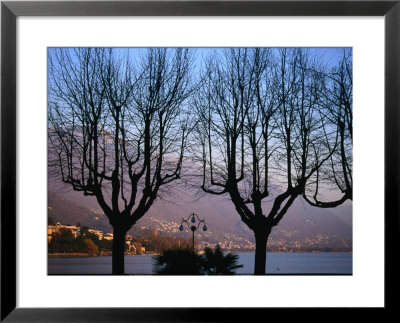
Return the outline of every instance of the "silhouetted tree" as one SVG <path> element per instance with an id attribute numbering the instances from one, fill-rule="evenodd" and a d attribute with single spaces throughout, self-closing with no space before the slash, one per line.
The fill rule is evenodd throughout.
<path id="1" fill-rule="evenodd" d="M 179 248 L 175 249 L 170 249 L 166 250 L 160 255 L 153 256 L 154 263 L 153 266 L 153 272 L 157 274 L 164 275 L 199 275 L 203 274 L 202 265 L 202 258 L 195 252 L 190 248 Z"/>
<path id="2" fill-rule="evenodd" d="M 153 256 L 154 263 L 153 268 L 154 273 L 162 275 L 231 275 L 235 274 L 235 270 L 244 266 L 242 265 L 237 265 L 238 255 L 230 254 L 224 255 L 218 244 L 215 249 L 207 248 L 204 249 L 204 254 L 201 255 L 197 253 L 190 247 L 167 249 L 160 255 Z"/>
<path id="3" fill-rule="evenodd" d="M 74 248 L 73 243 L 74 245 L 74 237 L 72 232 L 70 229 L 62 228 L 60 230 L 54 233 L 53 234 L 52 238 L 48 247 L 48 248 L 50 252 L 69 252 L 73 250 Z"/>
<path id="4" fill-rule="evenodd" d="M 273 51 L 266 48 L 225 49 L 222 58 L 214 52 L 212 57 L 207 61 L 202 85 L 194 102 L 199 119 L 196 136 L 199 148 L 196 157 L 202 164 L 202 183 L 201 187 L 204 192 L 217 195 L 228 194 L 242 220 L 254 233 L 256 244 L 254 274 L 265 274 L 266 254 L 267 241 L 273 227 L 276 227 L 298 196 L 305 196 L 308 187 L 317 183 L 321 186 L 332 180 L 333 176 L 326 176 L 322 182 L 321 172 L 324 166 L 343 155 L 340 152 L 340 135 L 332 122 L 332 114 L 337 113 L 337 109 L 331 106 L 332 113 L 327 114 L 327 96 L 331 96 L 325 87 L 325 70 L 311 56 L 307 50 L 283 48 Z M 339 177 L 339 172 L 335 169 L 334 173 Z"/>
<path id="5" fill-rule="evenodd" d="M 48 131 L 50 175 L 55 175 L 74 190 L 89 196 L 94 196 L 113 228 L 114 234 L 112 256 L 112 274 L 124 274 L 124 248 L 126 232 L 147 212 L 162 189 L 180 176 L 187 135 L 189 131 L 188 114 L 184 110 L 184 103 L 190 92 L 189 68 L 190 62 L 189 49 L 166 49 L 160 48 L 144 50 L 137 49 L 134 62 L 129 56 L 130 50 L 103 48 L 78 48 L 74 49 L 50 49 L 48 57 L 49 68 L 48 77 Z"/>
<path id="6" fill-rule="evenodd" d="M 203 270 L 205 274 L 210 275 L 234 275 L 236 269 L 244 267 L 242 265 L 238 265 L 237 263 L 239 256 L 234 254 L 229 253 L 225 255 L 218 244 L 214 249 L 209 248 L 205 248 L 202 256 L 203 260 Z"/>

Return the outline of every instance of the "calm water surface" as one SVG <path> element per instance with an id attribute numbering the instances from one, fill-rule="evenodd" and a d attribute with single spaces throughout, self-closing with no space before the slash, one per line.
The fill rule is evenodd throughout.
<path id="1" fill-rule="evenodd" d="M 271 274 L 352 274 L 352 253 L 268 253 L 266 271 Z M 90 274 L 111 274 L 111 256 L 105 257 L 60 258 L 48 258 L 48 274 L 64 275 L 73 274 L 81 275 Z M 152 255 L 125 255 L 125 270 L 126 274 L 134 274 L 145 275 L 152 274 Z M 244 266 L 236 271 L 239 274 L 252 274 L 254 267 L 254 253 L 250 252 L 238 253 L 239 259 L 238 263 Z"/>

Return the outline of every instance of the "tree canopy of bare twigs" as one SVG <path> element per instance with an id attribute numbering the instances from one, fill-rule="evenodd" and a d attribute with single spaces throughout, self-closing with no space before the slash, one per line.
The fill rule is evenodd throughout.
<path id="1" fill-rule="evenodd" d="M 332 152 L 329 161 L 317 170 L 313 178 L 313 185 L 308 191 L 303 194 L 304 199 L 311 205 L 324 208 L 340 206 L 345 200 L 352 200 L 352 191 L 353 187 L 352 168 L 353 120 L 353 96 L 352 59 L 351 52 L 344 50 L 343 55 L 337 66 L 333 67 L 329 73 L 324 74 L 325 84 L 322 94 L 323 98 L 322 103 L 322 110 L 328 122 L 330 131 L 335 131 L 336 135 L 336 147 L 329 147 Z M 336 199 L 320 199 L 319 195 L 321 183 L 325 184 L 325 188 L 333 189 L 339 192 L 340 196 Z"/>

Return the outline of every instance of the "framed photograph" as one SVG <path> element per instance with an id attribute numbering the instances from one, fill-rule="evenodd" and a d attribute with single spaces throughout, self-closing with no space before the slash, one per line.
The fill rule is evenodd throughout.
<path id="1" fill-rule="evenodd" d="M 1 7 L 1 157 L 1 320 L 6 322 L 29 321 L 76 322 L 93 321 L 237 321 L 240 314 L 253 315 L 274 309 L 357 308 L 393 309 L 394 299 L 390 291 L 399 282 L 392 270 L 398 232 L 398 144 L 400 5 L 397 1 L 262 1 L 37 1 L 3 1 Z"/>

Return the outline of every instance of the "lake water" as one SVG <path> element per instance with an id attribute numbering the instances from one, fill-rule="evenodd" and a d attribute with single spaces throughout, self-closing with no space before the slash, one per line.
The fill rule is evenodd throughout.
<path id="1" fill-rule="evenodd" d="M 352 253 L 338 253 L 268 253 L 266 271 L 270 274 L 341 274 L 352 275 Z M 111 256 L 105 257 L 58 258 L 48 258 L 48 274 L 53 275 L 96 275 L 111 274 Z M 152 275 L 152 255 L 125 255 L 125 274 Z M 238 263 L 244 266 L 236 271 L 239 274 L 252 274 L 254 267 L 254 253 L 250 252 L 238 253 L 239 259 Z"/>

